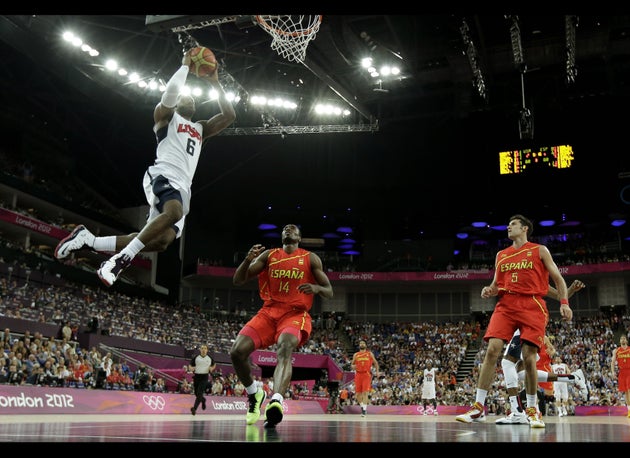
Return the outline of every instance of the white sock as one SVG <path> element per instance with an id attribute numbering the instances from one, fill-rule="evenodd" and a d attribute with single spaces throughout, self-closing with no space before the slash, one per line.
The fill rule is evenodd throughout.
<path id="1" fill-rule="evenodd" d="M 276 400 L 282 403 L 283 400 L 283 396 L 279 393 L 274 393 L 272 396 L 271 400 Z"/>
<path id="2" fill-rule="evenodd" d="M 487 390 L 482 390 L 484 389 L 477 388 L 476 393 L 476 402 L 477 402 L 483 406 L 485 404 L 485 400 L 487 396 Z"/>
<path id="3" fill-rule="evenodd" d="M 114 252 L 116 251 L 116 236 L 106 236 L 102 237 L 95 237 L 93 244 L 93 248 L 97 251 Z"/>
<path id="4" fill-rule="evenodd" d="M 526 394 L 526 404 L 528 408 L 531 407 L 536 407 L 537 410 L 537 407 L 538 399 L 536 394 L 532 395 L 528 394 Z"/>
<path id="5" fill-rule="evenodd" d="M 137 238 L 139 237 L 135 237 L 122 251 L 121 249 L 121 253 L 127 254 L 132 259 L 143 249 L 145 245 Z"/>
<path id="6" fill-rule="evenodd" d="M 256 393 L 258 388 L 256 383 L 252 383 L 250 386 L 246 387 L 246 392 L 249 394 L 254 394 Z"/>

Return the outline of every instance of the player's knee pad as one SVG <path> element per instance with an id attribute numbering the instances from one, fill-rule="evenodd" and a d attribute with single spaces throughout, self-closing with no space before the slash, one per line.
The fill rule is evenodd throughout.
<path id="1" fill-rule="evenodd" d="M 504 376 L 506 388 L 514 388 L 518 387 L 518 381 L 519 381 L 515 363 L 505 358 L 501 359 L 501 364 Z"/>

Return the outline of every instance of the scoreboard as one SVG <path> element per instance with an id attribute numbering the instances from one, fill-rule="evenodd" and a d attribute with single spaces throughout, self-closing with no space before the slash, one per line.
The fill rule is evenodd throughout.
<path id="1" fill-rule="evenodd" d="M 562 145 L 558 146 L 554 146 L 524 149 L 500 152 L 499 155 L 499 166 L 501 175 L 524 173 L 529 170 L 544 168 L 551 168 L 562 169 L 571 167 L 574 157 L 573 148 L 569 145 Z"/>

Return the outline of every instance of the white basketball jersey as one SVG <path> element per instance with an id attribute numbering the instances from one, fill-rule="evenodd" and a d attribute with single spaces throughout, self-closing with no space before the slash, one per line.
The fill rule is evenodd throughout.
<path id="1" fill-rule="evenodd" d="M 149 170 L 152 176 L 162 175 L 169 179 L 172 185 L 189 192 L 201 152 L 203 139 L 203 127 L 200 123 L 190 121 L 175 112 L 168 125 L 165 138 L 158 138 L 157 155 L 154 165 Z"/>
<path id="2" fill-rule="evenodd" d="M 557 364 L 552 364 L 551 366 L 552 372 L 559 375 L 568 374 L 570 373 L 570 371 L 567 364 L 565 363 L 561 363 Z"/>
<path id="3" fill-rule="evenodd" d="M 424 368 L 423 376 L 424 374 L 423 380 L 421 397 L 424 399 L 432 399 L 436 398 L 436 384 L 435 386 L 436 378 L 436 368 L 432 368 L 429 370 Z"/>

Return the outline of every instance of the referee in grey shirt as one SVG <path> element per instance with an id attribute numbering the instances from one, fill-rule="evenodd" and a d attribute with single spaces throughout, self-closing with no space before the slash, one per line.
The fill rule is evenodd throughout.
<path id="1" fill-rule="evenodd" d="M 188 373 L 193 373 L 193 386 L 195 397 L 194 406 L 190 408 L 192 415 L 195 415 L 200 403 L 204 411 L 206 408 L 206 400 L 204 396 L 209 379 L 209 373 L 215 370 L 216 364 L 212 358 L 208 354 L 208 346 L 204 344 L 200 346 L 200 353 L 192 358 L 187 369 Z"/>

